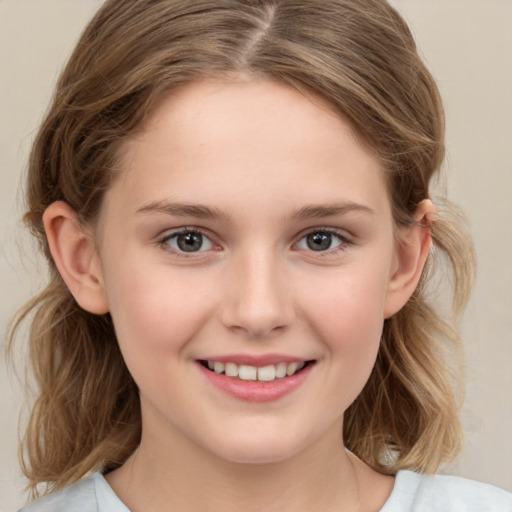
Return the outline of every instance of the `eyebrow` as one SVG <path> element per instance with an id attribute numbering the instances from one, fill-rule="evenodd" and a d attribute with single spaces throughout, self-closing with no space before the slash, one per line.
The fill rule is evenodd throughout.
<path id="1" fill-rule="evenodd" d="M 357 211 L 369 214 L 374 215 L 375 211 L 369 207 L 358 203 L 350 202 L 344 202 L 342 203 L 336 203 L 324 205 L 307 205 L 296 212 L 292 217 L 299 219 L 312 219 L 323 218 L 331 216 L 342 215 L 353 211 Z"/>
<path id="2" fill-rule="evenodd" d="M 174 203 L 163 201 L 155 201 L 139 208 L 136 213 L 161 213 L 174 216 L 189 217 L 214 220 L 216 219 L 229 220 L 230 216 L 218 208 L 205 206 L 200 204 Z M 350 202 L 344 202 L 342 203 L 322 204 L 318 205 L 314 204 L 304 206 L 292 215 L 292 218 L 301 220 L 310 219 L 318 219 L 331 216 L 342 215 L 353 211 L 357 211 L 374 215 L 375 211 L 367 206 L 358 203 Z"/>
<path id="3" fill-rule="evenodd" d="M 226 220 L 230 218 L 226 213 L 216 208 L 213 208 L 198 204 L 174 203 L 163 201 L 155 201 L 138 209 L 136 213 L 161 213 L 174 216 L 189 217 L 193 217 L 203 219 L 222 219 Z"/>

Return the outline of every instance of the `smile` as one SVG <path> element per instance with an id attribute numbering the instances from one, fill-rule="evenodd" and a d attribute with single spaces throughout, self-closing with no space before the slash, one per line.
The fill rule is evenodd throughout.
<path id="1" fill-rule="evenodd" d="M 196 360 L 197 366 L 209 383 L 222 392 L 238 400 L 249 402 L 268 402 L 281 399 L 297 390 L 311 374 L 316 364 L 317 360 L 286 360 L 288 356 L 280 356 L 276 354 L 261 356 L 251 356 L 241 354 L 234 356 L 222 356 Z"/>
<path id="2" fill-rule="evenodd" d="M 200 362 L 211 371 L 229 377 L 246 381 L 257 381 L 270 382 L 279 379 L 292 376 L 304 368 L 309 362 L 292 362 L 288 363 L 284 362 L 259 367 L 228 362 L 224 363 L 216 361 L 208 361 Z"/>

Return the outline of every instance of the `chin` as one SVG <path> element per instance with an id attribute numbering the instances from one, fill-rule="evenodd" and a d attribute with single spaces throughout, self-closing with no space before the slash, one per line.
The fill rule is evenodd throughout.
<path id="1" fill-rule="evenodd" d="M 257 465 L 278 463 L 293 458 L 307 448 L 310 444 L 305 440 L 293 439 L 289 432 L 279 430 L 277 436 L 275 431 L 266 436 L 261 431 L 252 435 L 249 430 L 240 435 L 231 436 L 228 443 L 224 440 L 216 445 L 214 452 L 221 458 L 234 463 L 245 464 L 252 464 Z"/>
<path id="2" fill-rule="evenodd" d="M 279 463 L 292 458 L 296 453 L 292 450 L 283 450 L 281 446 L 280 448 L 275 450 L 270 449 L 266 446 L 258 449 L 250 449 L 246 447 L 230 450 L 219 454 L 221 457 L 230 462 L 238 464 L 254 465 L 271 464 Z"/>

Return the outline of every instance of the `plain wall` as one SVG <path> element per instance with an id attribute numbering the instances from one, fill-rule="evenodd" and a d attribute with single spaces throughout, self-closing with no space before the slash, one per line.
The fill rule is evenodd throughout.
<path id="1" fill-rule="evenodd" d="M 395 4 L 409 21 L 425 59 L 438 80 L 446 105 L 448 156 L 445 164 L 449 195 L 465 209 L 470 219 L 477 249 L 479 270 L 477 286 L 466 316 L 464 327 L 467 351 L 468 391 L 463 421 L 468 432 L 465 453 L 452 472 L 499 485 L 512 490 L 512 370 L 512 2 L 508 0 L 394 0 Z M 38 289 L 44 277 L 44 266 L 40 265 L 19 221 L 22 212 L 20 184 L 31 142 L 45 109 L 58 73 L 84 25 L 101 2 L 97 0 L 0 0 L 0 327 L 3 331 L 15 310 Z M 21 389 L 2 361 L 0 367 L 0 512 L 13 511 L 24 502 L 23 481 L 16 459 L 18 415 L 23 401 Z"/>

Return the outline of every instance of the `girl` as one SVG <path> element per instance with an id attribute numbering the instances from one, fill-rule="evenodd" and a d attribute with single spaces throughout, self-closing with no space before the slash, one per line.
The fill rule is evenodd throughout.
<path id="1" fill-rule="evenodd" d="M 65 69 L 31 155 L 26 220 L 49 261 L 51 278 L 48 287 L 20 313 L 14 328 L 31 318 L 30 355 L 40 390 L 25 437 L 25 471 L 35 495 L 41 483 L 46 496 L 25 511 L 318 510 L 327 511 L 512 510 L 512 495 L 491 486 L 430 474 L 459 453 L 461 441 L 457 412 L 460 395 L 451 365 L 461 347 L 456 321 L 468 297 L 473 269 L 471 248 L 449 205 L 431 203 L 429 185 L 443 158 L 443 111 L 435 83 L 418 56 L 410 32 L 398 14 L 384 0 L 193 0 L 108 0 L 92 20 Z M 441 318 L 434 305 L 436 261 L 444 259 L 453 274 L 453 318 Z"/>

